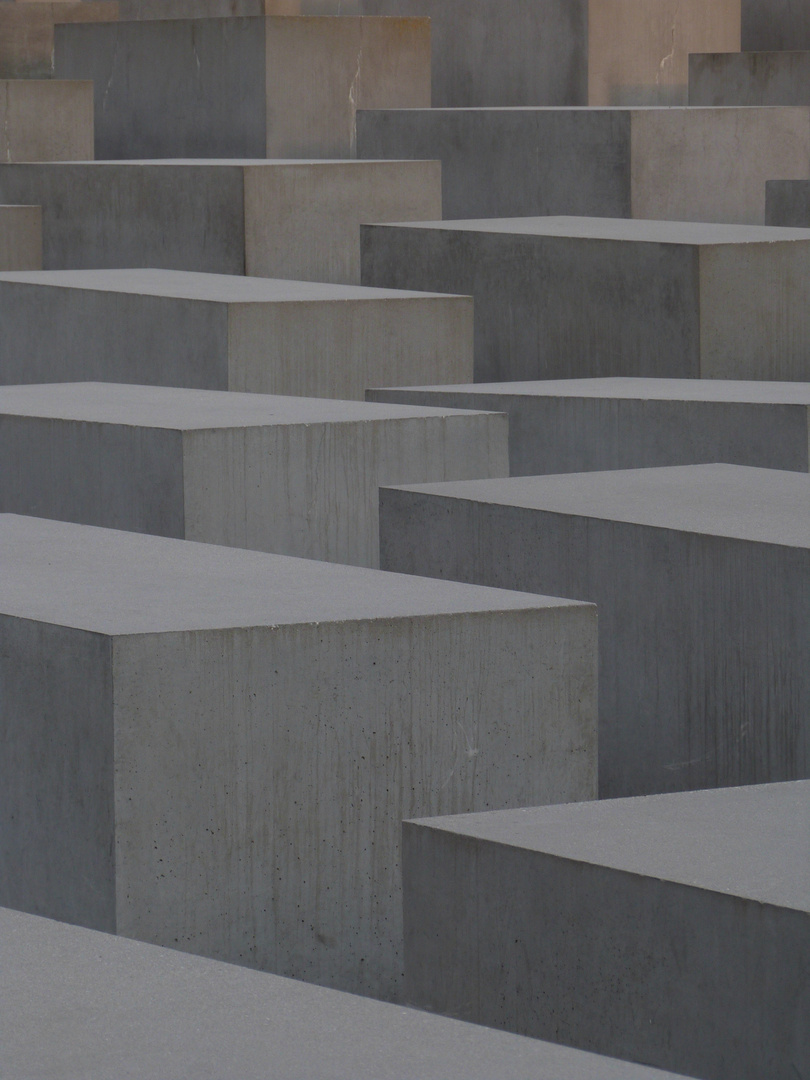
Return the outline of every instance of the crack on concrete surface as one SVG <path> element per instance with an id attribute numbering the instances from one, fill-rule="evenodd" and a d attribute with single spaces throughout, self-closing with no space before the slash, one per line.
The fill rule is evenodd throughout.
<path id="1" fill-rule="evenodd" d="M 674 14 L 672 24 L 670 30 L 671 42 L 671 49 L 669 53 L 663 57 L 659 65 L 658 71 L 656 75 L 656 85 L 660 86 L 662 76 L 664 75 L 664 71 L 667 64 L 672 62 L 675 56 L 676 48 L 677 14 Z"/>
<path id="2" fill-rule="evenodd" d="M 359 81 L 361 77 L 361 71 L 363 51 L 363 46 L 361 43 L 357 55 L 355 73 L 351 83 L 349 91 L 350 121 L 350 158 L 356 158 L 357 134 L 356 114 L 357 110 L 357 97 Z"/>
<path id="3" fill-rule="evenodd" d="M 114 76 L 119 48 L 120 38 L 120 34 L 116 28 L 113 53 L 111 63 L 110 73 L 108 78 L 102 98 L 102 112 L 106 111 L 107 100 Z"/>

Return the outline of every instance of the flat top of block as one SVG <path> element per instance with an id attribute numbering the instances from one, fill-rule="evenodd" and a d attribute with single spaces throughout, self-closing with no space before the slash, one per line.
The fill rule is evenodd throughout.
<path id="1" fill-rule="evenodd" d="M 447 482 L 425 485 L 401 485 L 401 489 L 444 497 L 645 526 L 801 548 L 810 548 L 810 475 L 727 464 L 702 464 L 685 466 Z"/>
<path id="2" fill-rule="evenodd" d="M 136 294 L 231 304 L 242 303 L 277 303 L 325 301 L 361 301 L 393 299 L 425 298 L 446 299 L 448 294 L 440 294 L 360 286 L 233 275 L 147 268 L 143 269 L 59 270 L 0 272 L 0 282 L 129 294 Z"/>
<path id="3" fill-rule="evenodd" d="M 477 414 L 466 410 L 301 397 L 106 383 L 84 383 L 30 384 L 18 386 L 0 386 L 0 416 L 19 416 L 186 431 L 223 428 L 398 421 L 414 418 L 437 419 L 450 416 L 462 418 Z"/>
<path id="4" fill-rule="evenodd" d="M 0 516 L 0 614 L 112 635 L 285 625 L 401 619 L 584 606 L 568 600 L 397 574 L 318 561 L 6 514 Z"/>
<path id="5" fill-rule="evenodd" d="M 50 171 L 57 167 L 71 168 L 80 167 L 103 168 L 109 166 L 132 168 L 157 167 L 215 168 L 254 168 L 259 169 L 283 167 L 288 168 L 364 168 L 368 166 L 407 166 L 425 164 L 425 160 L 415 159 L 296 159 L 238 158 L 188 158 L 166 159 L 121 159 L 74 161 L 22 162 L 7 163 L 4 167 L 21 168 L 44 168 Z M 431 164 L 439 162 L 430 160 Z"/>
<path id="6" fill-rule="evenodd" d="M 610 377 L 563 380 L 543 380 L 515 382 L 454 384 L 379 388 L 372 391 L 376 396 L 391 391 L 398 393 L 426 393 L 467 395 L 471 397 L 492 396 L 507 398 L 574 398 L 724 403 L 810 406 L 810 383 L 728 380 Z"/>
<path id="7" fill-rule="evenodd" d="M 672 1074 L 337 991 L 0 908 L 0 1001 L 4 1080 L 69 1080 L 78 1076 L 104 1080 L 398 1080 L 675 1080 Z"/>
<path id="8" fill-rule="evenodd" d="M 770 243 L 790 241 L 810 241 L 810 229 L 757 225 L 704 223 L 700 222 L 564 216 L 540 216 L 536 217 L 498 218 L 386 223 L 375 226 L 381 228 L 402 228 L 439 230 L 449 232 L 493 233 L 516 236 L 552 237 L 613 241 L 627 241 L 677 245 L 712 246 L 745 243 Z"/>
<path id="9" fill-rule="evenodd" d="M 426 819 L 417 822 L 430 828 L 506 845 L 742 897 L 810 913 L 810 779 L 795 782 L 709 790 Z"/>

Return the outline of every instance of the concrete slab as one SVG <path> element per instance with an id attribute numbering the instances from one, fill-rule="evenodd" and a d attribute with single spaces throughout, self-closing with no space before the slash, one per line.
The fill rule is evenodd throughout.
<path id="1" fill-rule="evenodd" d="M 149 267 L 359 284 L 359 223 L 363 221 L 416 220 L 441 216 L 440 169 L 439 162 L 404 161 L 168 160 L 147 161 L 0 165 L 0 202 L 37 201 L 43 208 L 44 268 L 49 269 Z"/>
<path id="2" fill-rule="evenodd" d="M 6 162 L 92 159 L 94 152 L 94 125 L 93 86 L 87 81 L 17 79 L 0 81 L 0 159 Z"/>
<path id="3" fill-rule="evenodd" d="M 118 4 L 112 0 L 57 0 L 57 2 L 23 3 L 0 3 L 0 78 L 45 78 L 54 75 L 54 29 L 56 23 L 113 21 L 118 19 Z"/>
<path id="4" fill-rule="evenodd" d="M 810 477 L 797 473 L 708 464 L 668 468 L 570 474 L 381 489 L 381 566 L 385 569 L 573 597 L 598 603 L 600 624 L 599 747 L 600 796 L 611 797 L 807 778 L 810 773 L 810 633 Z"/>
<path id="5" fill-rule="evenodd" d="M 162 19 L 185 19 L 207 17 L 228 18 L 232 17 L 301 15 L 308 16 L 339 15 L 362 15 L 360 0 L 118 0 L 121 20 Z"/>
<path id="6" fill-rule="evenodd" d="M 0 205 L 0 271 L 22 271 L 39 269 L 42 264 L 42 215 L 40 206 L 14 205 Z"/>
<path id="7" fill-rule="evenodd" d="M 695 106 L 755 106 L 810 105 L 810 51 L 736 52 L 699 53 L 689 56 L 689 104 Z"/>
<path id="8" fill-rule="evenodd" d="M 379 566 L 378 491 L 379 485 L 508 475 L 508 421 L 504 415 L 431 408 L 99 383 L 0 387 L 0 511 L 364 566 Z"/>
<path id="9" fill-rule="evenodd" d="M 670 1074 L 342 993 L 7 910 L 0 910 L 0 1031 L 3 1041 L 3 1067 L 6 1080 L 28 1080 L 32 1076 L 64 1080 L 81 1074 L 99 1080 L 141 1080 L 159 1075 L 164 1080 L 346 1080 L 491 1080 L 495 1075 L 503 1080 L 668 1080 Z"/>
<path id="10" fill-rule="evenodd" d="M 402 818 L 592 798 L 596 788 L 596 612 L 592 606 L 211 545 L 8 515 L 0 517 L 0 667 L 0 729 L 7 780 L 0 789 L 3 841 L 0 851 L 0 901 L 3 905 L 318 983 L 394 1000 L 401 993 L 402 947 L 399 847 Z"/>
<path id="11" fill-rule="evenodd" d="M 786 50 L 810 50 L 810 12 L 804 5 L 791 0 L 741 0 L 741 48 L 745 51 Z"/>
<path id="12" fill-rule="evenodd" d="M 427 107 L 431 106 L 430 27 L 429 19 L 284 17 L 196 19 L 60 26 L 55 35 L 55 71 L 60 78 L 92 80 L 95 84 L 96 128 L 96 157 L 105 159 L 285 157 L 356 158 L 356 109 Z"/>
<path id="13" fill-rule="evenodd" d="M 365 394 L 368 401 L 450 408 L 464 408 L 502 412 L 509 416 L 509 473 L 513 476 L 722 462 L 802 472 L 810 471 L 810 384 L 669 379 L 605 378 L 372 389 Z"/>
<path id="14" fill-rule="evenodd" d="M 434 222 L 362 226 L 362 279 L 365 285 L 470 293 L 475 301 L 475 381 L 488 381 L 619 376 L 810 380 L 810 230 L 617 219 L 551 217 Z"/>
<path id="15" fill-rule="evenodd" d="M 0 312 L 4 331 L 0 338 L 0 384 L 90 380 L 362 400 L 365 388 L 399 380 L 405 384 L 440 378 L 451 382 L 469 380 L 473 373 L 473 304 L 470 298 L 297 281 L 164 270 L 47 271 L 0 274 Z"/>
<path id="16" fill-rule="evenodd" d="M 766 219 L 769 224 L 777 226 L 794 226 L 805 227 L 810 226 L 810 181 L 771 180 L 766 185 Z"/>
<path id="17" fill-rule="evenodd" d="M 359 112 L 356 120 L 359 158 L 440 158 L 443 165 L 444 217 L 453 218 L 546 215 L 578 215 L 762 224 L 765 216 L 764 184 L 774 177 L 806 179 L 810 173 L 810 108 L 785 106 L 780 108 L 611 108 L 607 109 L 513 108 L 445 109 Z"/>
<path id="18" fill-rule="evenodd" d="M 810 1064 L 810 781 L 415 821 L 404 824 L 403 859 L 407 994 L 415 1004 L 481 1023 L 608 1054 L 619 1048 L 627 1058 L 713 1080 L 756 1080 L 804 1075 Z"/>

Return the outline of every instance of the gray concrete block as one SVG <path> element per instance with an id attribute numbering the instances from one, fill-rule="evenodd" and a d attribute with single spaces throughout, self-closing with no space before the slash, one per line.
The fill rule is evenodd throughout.
<path id="1" fill-rule="evenodd" d="M 0 274 L 0 384 L 43 382 L 105 381 L 362 400 L 365 388 L 392 382 L 468 381 L 473 375 L 473 306 L 470 298 L 307 282 L 146 269 L 140 270 L 70 271 Z"/>
<path id="2" fill-rule="evenodd" d="M 105 21 L 118 19 L 118 4 L 113 0 L 56 0 L 58 2 L 0 3 L 0 78 L 48 78 L 54 74 L 54 29 L 56 24 L 78 21 Z"/>
<path id="3" fill-rule="evenodd" d="M 362 281 L 368 285 L 472 294 L 475 302 L 475 381 L 488 381 L 619 376 L 804 380 L 810 379 L 810 231 L 678 222 L 563 217 L 474 220 L 362 226 Z"/>
<path id="4" fill-rule="evenodd" d="M 806 778 L 810 773 L 810 477 L 797 473 L 708 464 L 679 467 L 383 488 L 380 497 L 381 566 L 385 569 L 564 596 L 598 603 L 600 628 L 599 701 L 599 787 L 602 798 Z"/>
<path id="5" fill-rule="evenodd" d="M 38 270 L 42 264 L 42 214 L 40 206 L 18 205 L 0 205 L 0 271 L 17 271 Z"/>
<path id="6" fill-rule="evenodd" d="M 697 53 L 689 56 L 689 104 L 693 106 L 769 106 L 810 104 L 810 52 L 806 51 L 739 52 Z"/>
<path id="7" fill-rule="evenodd" d="M 55 39 L 55 71 L 60 78 L 90 79 L 95 83 L 96 155 L 99 159 L 194 158 L 352 158 L 356 156 L 356 109 L 430 107 L 430 23 L 428 19 L 283 17 L 217 18 L 58 26 Z"/>
<path id="8" fill-rule="evenodd" d="M 35 202 L 43 206 L 43 264 L 46 269 L 149 267 L 359 284 L 359 223 L 364 221 L 417 220 L 441 216 L 440 162 L 303 161 L 259 160 L 173 161 L 0 164 L 0 202 Z"/>
<path id="9" fill-rule="evenodd" d="M 810 11 L 805 5 L 794 0 L 741 0 L 741 48 L 745 51 L 800 50 L 810 49 Z"/>
<path id="10" fill-rule="evenodd" d="M 395 999 L 401 992 L 402 946 L 399 843 L 402 818 L 592 798 L 596 787 L 596 611 L 567 601 L 385 574 L 372 570 L 5 514 L 0 520 L 0 742 L 5 772 L 0 791 L 0 904 L 368 995 Z"/>
<path id="11" fill-rule="evenodd" d="M 262 16 L 291 16 L 362 15 L 359 0 L 117 0 L 121 20 L 215 18 Z"/>
<path id="12" fill-rule="evenodd" d="M 505 412 L 509 418 L 509 471 L 512 476 L 723 462 L 767 468 L 808 472 L 810 468 L 810 388 L 807 384 L 697 380 L 615 378 L 387 388 L 366 391 L 367 401 Z"/>
<path id="13" fill-rule="evenodd" d="M 0 157 L 5 162 L 19 161 L 92 160 L 94 153 L 94 128 L 93 85 L 86 81 L 17 79 L 0 81 Z"/>
<path id="14" fill-rule="evenodd" d="M 402 827 L 407 996 L 416 1005 L 480 1023 L 607 1054 L 620 1051 L 626 1058 L 712 1080 L 790 1080 L 810 1071 L 810 781 L 409 821 Z"/>
<path id="15" fill-rule="evenodd" d="M 508 475 L 508 421 L 504 415 L 444 409 L 99 383 L 0 387 L 0 511 L 364 566 L 379 566 L 378 487 L 383 485 Z"/>
<path id="16" fill-rule="evenodd" d="M 784 226 L 810 227 L 810 181 L 772 180 L 766 184 L 766 219 L 769 225 Z"/>
<path id="17" fill-rule="evenodd" d="M 448 109 L 359 112 L 356 122 L 359 158 L 440 158 L 443 166 L 444 217 L 451 218 L 547 215 L 579 215 L 763 224 L 765 211 L 764 185 L 772 177 L 807 178 L 810 172 L 810 108 L 785 106 L 780 108 L 516 109 Z"/>
<path id="18" fill-rule="evenodd" d="M 8 910 L 0 910 L 0 1027 L 3 1037 L 4 1080 L 29 1080 L 33 1076 L 64 1080 L 80 1075 L 100 1080 L 140 1080 L 157 1076 L 165 1080 L 346 1080 L 493 1080 L 673 1080 L 670 1074 L 331 990 L 252 971 Z"/>

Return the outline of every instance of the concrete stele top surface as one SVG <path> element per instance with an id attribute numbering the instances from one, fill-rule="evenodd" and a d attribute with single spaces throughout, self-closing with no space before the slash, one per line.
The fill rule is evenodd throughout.
<path id="1" fill-rule="evenodd" d="M 448 294 L 440 294 L 349 285 L 148 268 L 136 269 L 21 271 L 0 273 L 0 284 L 8 283 L 152 296 L 229 304 L 360 301 L 417 298 L 446 299 Z"/>
<path id="2" fill-rule="evenodd" d="M 673 1080 L 673 1074 L 405 1008 L 0 908 L 0 1039 L 3 1080 L 308 1080 L 606 1080 Z"/>
<path id="3" fill-rule="evenodd" d="M 8 514 L 0 515 L 0 614 L 112 635 L 396 619 L 586 606 L 573 601 L 279 555 Z"/>
<path id="4" fill-rule="evenodd" d="M 423 819 L 417 824 L 482 840 L 714 891 L 810 913 L 810 779 L 792 782 L 661 795 Z"/>
<path id="5" fill-rule="evenodd" d="M 800 548 L 810 548 L 810 475 L 729 464 L 703 464 L 695 465 L 484 480 L 474 480 L 398 486 L 404 490 L 495 505 L 509 506 L 588 518 Z"/>
<path id="6" fill-rule="evenodd" d="M 496 218 L 410 222 L 385 222 L 382 226 L 454 232 L 493 233 L 507 235 L 651 243 L 698 246 L 714 246 L 747 243 L 770 243 L 794 241 L 810 242 L 810 229 L 740 224 L 723 224 L 679 221 L 563 216 L 537 216 L 539 217 Z"/>
<path id="7" fill-rule="evenodd" d="M 462 418 L 476 414 L 467 410 L 274 395 L 106 383 L 58 383 L 0 386 L 0 416 L 19 416 L 175 430 L 207 430 L 228 428 L 399 421 L 415 418 L 434 419 L 451 416 Z"/>
<path id="8" fill-rule="evenodd" d="M 573 398 L 746 404 L 810 406 L 810 383 L 727 380 L 613 377 L 564 380 L 545 380 L 518 382 L 456 384 L 380 388 L 375 394 L 388 391 L 467 395 L 471 397 L 500 396 L 507 398 Z"/>
<path id="9" fill-rule="evenodd" d="M 19 167 L 45 167 L 50 171 L 57 167 L 73 168 L 79 166 L 103 167 L 110 166 L 133 168 L 154 167 L 221 168 L 319 168 L 332 169 L 345 167 L 352 168 L 362 168 L 373 165 L 378 166 L 411 165 L 420 163 L 419 159 L 302 159 L 238 158 L 160 158 L 156 159 L 104 159 L 38 162 L 29 163 L 23 162 L 10 163 Z"/>

